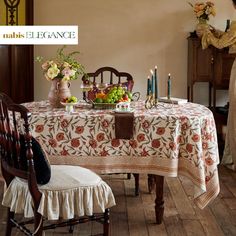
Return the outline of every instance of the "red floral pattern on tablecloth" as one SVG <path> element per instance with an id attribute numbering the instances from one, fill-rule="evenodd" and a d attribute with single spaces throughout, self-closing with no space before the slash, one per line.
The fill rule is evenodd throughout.
<path id="1" fill-rule="evenodd" d="M 109 156 L 115 157 L 126 156 L 137 158 L 148 158 L 146 157 L 158 158 L 158 160 L 175 161 L 179 162 L 179 172 L 181 168 L 190 176 L 192 171 L 186 170 L 181 163 L 188 163 L 195 168 L 199 169 L 199 173 L 196 178 L 201 179 L 196 181 L 208 183 L 211 178 L 217 174 L 217 165 L 219 161 L 217 138 L 214 118 L 211 111 L 204 106 L 198 104 L 188 103 L 181 105 L 161 104 L 155 109 L 146 110 L 143 103 L 141 102 L 135 104 L 134 117 L 134 132 L 133 139 L 129 140 L 115 138 L 115 120 L 112 110 L 99 110 L 76 108 L 74 113 L 70 114 L 66 113 L 63 109 L 57 109 L 51 110 L 47 107 L 42 108 L 35 111 L 34 107 L 34 103 L 25 104 L 32 112 L 32 116 L 30 119 L 31 128 L 33 135 L 43 143 L 46 152 L 51 156 L 66 156 L 75 156 L 78 158 L 87 156 L 106 158 Z"/>
<path id="2" fill-rule="evenodd" d="M 132 156 L 143 156 L 143 152 L 147 156 L 158 156 L 162 158 L 175 159 L 183 158 L 188 160 L 196 165 L 203 165 L 202 158 L 204 156 L 206 160 L 210 159 L 215 163 L 218 157 L 216 132 L 214 119 L 210 110 L 205 107 L 198 104 L 188 103 L 181 106 L 175 106 L 169 105 L 161 106 L 156 109 L 146 110 L 139 104 L 134 114 L 135 118 L 134 123 L 134 135 L 132 140 L 119 139 L 115 139 L 114 121 L 114 117 L 111 110 L 106 110 L 78 109 L 72 114 L 67 114 L 63 109 L 51 110 L 48 108 L 40 109 L 34 113 L 31 102 L 27 107 L 32 110 L 31 125 L 32 133 L 41 140 L 45 144 L 46 152 L 50 155 L 59 155 L 63 150 L 67 155 L 86 156 L 104 156 L 104 154 L 115 156 L 125 155 Z M 210 161 L 205 162 L 210 164 Z"/>

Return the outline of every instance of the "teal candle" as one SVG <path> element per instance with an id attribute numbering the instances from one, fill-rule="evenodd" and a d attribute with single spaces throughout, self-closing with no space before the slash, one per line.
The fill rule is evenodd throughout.
<path id="1" fill-rule="evenodd" d="M 167 98 L 170 99 L 171 97 L 171 80 L 170 73 L 168 74 L 167 87 Z"/>
<path id="2" fill-rule="evenodd" d="M 148 75 L 147 84 L 147 97 L 150 93 L 151 83 L 150 78 Z"/>
<path id="3" fill-rule="evenodd" d="M 158 97 L 158 85 L 157 72 L 157 66 L 155 66 L 154 75 L 155 89 L 155 99 L 159 98 Z"/>
<path id="4" fill-rule="evenodd" d="M 154 89 L 155 91 L 154 86 L 155 84 L 154 79 L 154 75 L 152 75 L 152 91 L 151 89 L 152 93 L 153 95 L 154 93 Z"/>
<path id="5" fill-rule="evenodd" d="M 154 89 L 155 91 L 154 86 L 155 88 L 154 75 L 153 70 L 150 70 L 151 74 L 151 94 L 154 94 Z"/>

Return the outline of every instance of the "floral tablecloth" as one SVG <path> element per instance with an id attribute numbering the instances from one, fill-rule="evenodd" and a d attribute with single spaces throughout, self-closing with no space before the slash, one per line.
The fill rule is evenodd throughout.
<path id="1" fill-rule="evenodd" d="M 180 174 L 186 176 L 191 179 L 195 186 L 194 195 L 197 205 L 201 208 L 205 207 L 210 201 L 216 197 L 219 192 L 219 185 L 217 165 L 219 161 L 218 147 L 215 123 L 213 115 L 209 109 L 199 104 L 189 103 L 178 105 L 159 103 L 158 107 L 154 109 L 146 110 L 143 102 L 134 103 L 134 134 L 133 139 L 129 140 L 123 139 L 115 139 L 115 133 L 114 112 L 111 110 L 96 110 L 82 106 L 76 107 L 74 112 L 69 114 L 63 109 L 52 109 L 48 106 L 42 105 L 42 103 L 33 102 L 24 104 L 32 113 L 30 120 L 32 132 L 33 136 L 38 139 L 49 156 L 51 163 L 56 164 L 67 164 L 84 166 L 99 173 L 144 173 L 175 177 Z"/>

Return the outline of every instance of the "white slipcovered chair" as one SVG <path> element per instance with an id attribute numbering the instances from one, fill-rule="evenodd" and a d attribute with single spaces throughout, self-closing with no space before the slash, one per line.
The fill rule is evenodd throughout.
<path id="1" fill-rule="evenodd" d="M 30 113 L 26 108 L 20 105 L 14 104 L 8 96 L 4 94 L 0 94 L 0 150 L 2 174 L 6 183 L 2 204 L 8 208 L 8 214 L 6 231 L 6 235 L 11 235 L 12 227 L 16 227 L 22 231 L 25 235 L 42 235 L 43 231 L 57 227 L 70 226 L 71 231 L 74 225 L 92 220 L 96 220 L 103 223 L 103 229 L 104 235 L 109 235 L 109 208 L 115 205 L 114 196 L 109 186 L 96 174 L 88 169 L 77 166 L 61 165 L 49 165 L 46 159 L 42 161 L 44 154 L 36 140 L 31 137 L 28 120 Z M 25 220 L 19 223 L 15 218 L 15 213 L 23 213 L 24 218 L 30 218 L 30 220 Z M 29 223 L 34 223 L 34 232 L 32 232 L 25 226 Z M 24 127 L 23 133 L 19 133 L 19 127 Z M 49 224 L 47 220 L 50 220 Z"/>

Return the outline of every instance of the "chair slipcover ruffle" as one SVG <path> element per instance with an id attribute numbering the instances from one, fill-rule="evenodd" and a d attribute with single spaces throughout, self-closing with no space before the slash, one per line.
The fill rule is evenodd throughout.
<path id="1" fill-rule="evenodd" d="M 49 220 L 56 220 L 60 218 L 65 219 L 71 219 L 77 216 L 91 215 L 94 213 L 100 213 L 104 212 L 106 208 L 109 208 L 115 205 L 115 200 L 111 188 L 95 173 L 87 169 L 78 166 L 60 165 L 52 165 L 51 170 L 52 172 L 51 179 L 47 185 L 38 186 L 42 194 L 42 196 L 38 210 L 39 213 Z M 30 193 L 28 189 L 28 181 L 19 178 L 15 178 L 11 183 L 4 193 L 2 204 L 10 208 L 10 210 L 16 213 L 24 213 L 24 217 L 33 217 L 33 201 Z"/>

